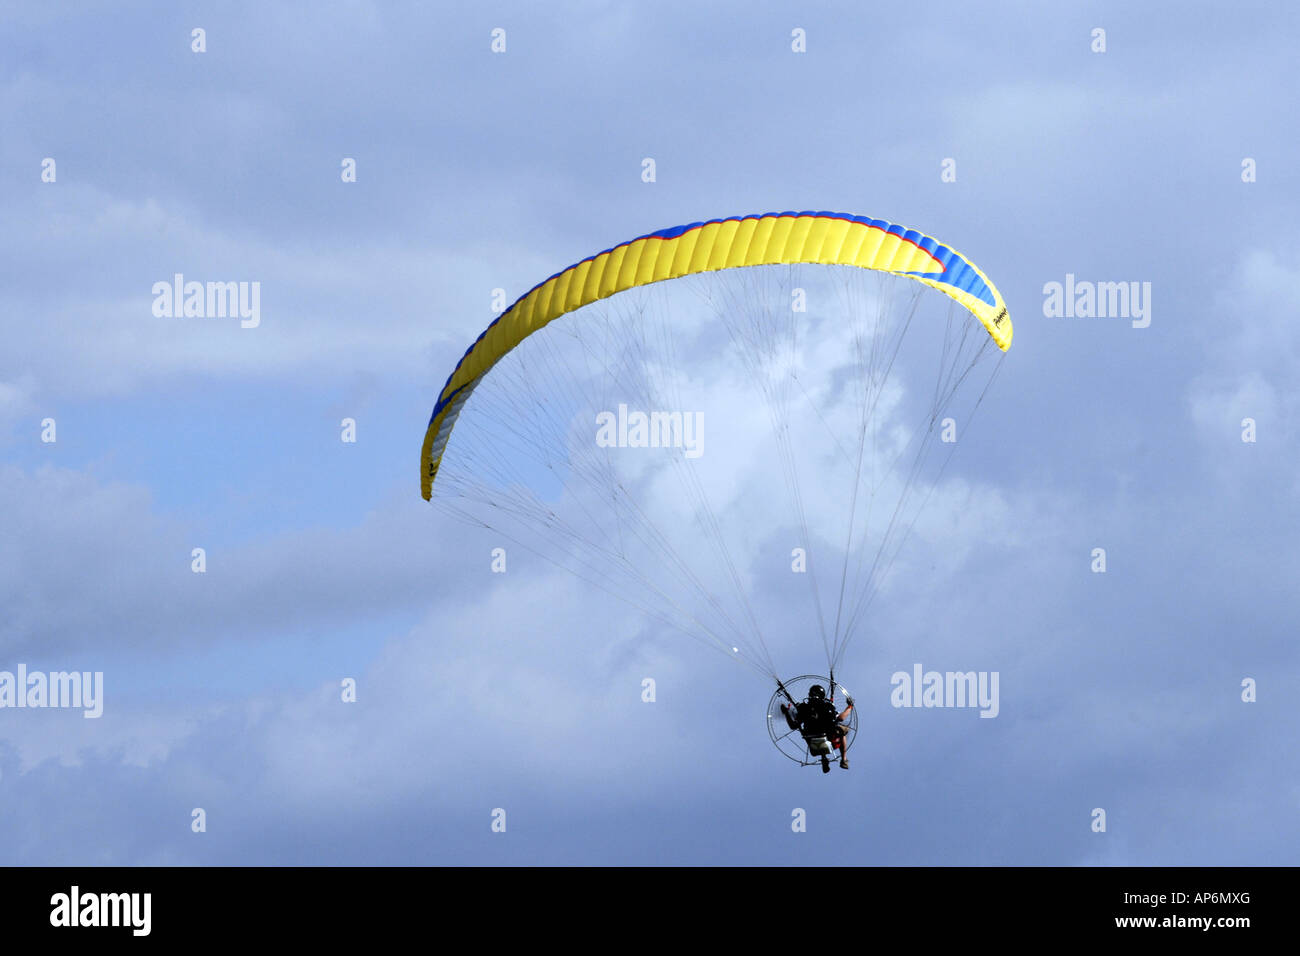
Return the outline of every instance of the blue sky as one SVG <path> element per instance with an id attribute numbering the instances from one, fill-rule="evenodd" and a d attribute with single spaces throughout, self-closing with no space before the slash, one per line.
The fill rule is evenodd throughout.
<path id="1" fill-rule="evenodd" d="M 1295 100 L 1295 12 L 1269 4 L 929 4 L 929 16 L 857 3 L 439 4 L 7 5 L 0 24 L 0 669 L 103 671 L 105 713 L 0 709 L 0 862 L 23 864 L 1293 864 L 1300 841 L 1296 633 L 1300 324 L 1300 135 L 1283 108 Z M 492 536 L 454 523 L 419 498 L 417 452 L 438 388 L 491 315 L 491 289 L 518 294 L 569 263 L 639 234 L 689 221 L 781 209 L 831 209 L 911 224 L 967 253 L 999 284 L 1017 339 L 952 469 L 979 507 L 945 514 L 944 534 L 919 535 L 892 584 L 875 631 L 846 657 L 862 723 L 850 773 L 799 770 L 772 751 L 763 722 L 769 687 L 706 646 L 657 632 L 583 581 L 517 560 L 506 576 L 488 573 Z M 889 676 L 914 664 L 1001 674 L 1001 714 L 891 708 Z M 261 324 L 155 318 L 151 287 L 174 275 L 261 283 Z M 1151 283 L 1151 323 L 1046 316 L 1043 287 L 1066 278 Z M 357 443 L 338 441 L 343 417 L 358 420 Z M 358 702 L 340 703 L 339 681 L 357 680 Z M 190 573 L 193 547 L 207 549 L 207 573 Z M 344 157 L 357 160 L 357 183 L 339 181 Z M 640 701 L 645 676 L 657 680 L 657 702 Z M 193 808 L 206 810 L 207 832 L 190 832 Z M 1107 573 L 1089 568 L 1096 547 L 1107 549 Z M 807 53 L 791 52 L 793 29 L 806 30 Z M 43 419 L 56 420 L 57 443 L 41 442 Z M 641 182 L 643 158 L 656 159 L 657 181 Z M 506 52 L 490 51 L 492 29 L 506 30 Z M 206 53 L 191 52 L 193 28 L 206 30 Z M 506 833 L 491 832 L 493 809 L 506 809 Z"/>

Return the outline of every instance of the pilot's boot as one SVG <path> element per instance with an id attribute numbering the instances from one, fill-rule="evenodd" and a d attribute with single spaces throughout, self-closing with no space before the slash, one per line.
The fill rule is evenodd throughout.
<path id="1" fill-rule="evenodd" d="M 824 773 L 830 773 L 830 764 L 828 756 L 822 756 L 821 759 L 822 769 Z"/>

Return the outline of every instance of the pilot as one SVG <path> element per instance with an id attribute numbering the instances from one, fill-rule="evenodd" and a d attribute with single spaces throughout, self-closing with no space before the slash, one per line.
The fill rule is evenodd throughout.
<path id="1" fill-rule="evenodd" d="M 786 702 L 781 705 L 782 713 L 791 729 L 800 731 L 806 738 L 810 736 L 824 736 L 840 754 L 840 767 L 847 770 L 849 766 L 846 753 L 847 735 L 851 727 L 845 722 L 855 703 L 851 697 L 846 697 L 847 707 L 837 715 L 833 704 L 826 697 L 825 689 L 820 685 L 813 685 L 809 690 L 808 699 L 794 706 Z M 823 773 L 830 772 L 829 758 L 823 755 L 821 759 Z"/>

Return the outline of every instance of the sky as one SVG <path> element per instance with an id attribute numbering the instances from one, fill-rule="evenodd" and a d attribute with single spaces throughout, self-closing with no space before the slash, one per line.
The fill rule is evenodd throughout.
<path id="1" fill-rule="evenodd" d="M 0 707 L 0 863 L 34 865 L 1276 865 L 1295 864 L 1300 838 L 1297 618 L 1300 408 L 1300 132 L 1284 111 L 1297 97 L 1293 47 L 1300 14 L 1275 4 L 939 3 L 912 7 L 825 3 L 554 3 L 6 4 L 0 31 L 0 672 L 102 672 L 102 710 Z M 504 575 L 491 570 L 494 533 L 455 522 L 420 498 L 417 451 L 445 376 L 493 315 L 493 289 L 513 298 L 574 261 L 656 229 L 727 216 L 810 208 L 883 218 L 950 241 L 996 281 L 1015 324 L 1015 342 L 878 605 L 836 673 L 855 692 L 860 726 L 848 772 L 800 768 L 773 750 L 765 724 L 771 685 L 709 646 L 663 630 L 588 582 L 515 551 Z M 892 675 L 914 667 L 999 674 L 1000 710 L 894 707 Z M 186 279 L 258 283 L 257 322 L 157 315 L 155 283 Z M 1138 283 L 1145 316 L 1068 317 L 1050 308 L 1051 283 Z M 826 659 L 809 622 L 783 621 L 781 667 L 818 674 Z M 742 480 L 726 504 L 764 511 Z M 707 370 L 718 355 L 685 354 L 683 371 Z M 761 412 L 732 403 L 735 434 Z"/>

